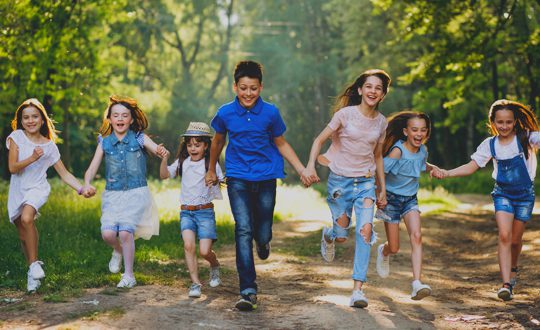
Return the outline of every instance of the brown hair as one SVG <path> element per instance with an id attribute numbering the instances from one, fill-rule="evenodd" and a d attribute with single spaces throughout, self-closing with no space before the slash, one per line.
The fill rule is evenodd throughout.
<path id="1" fill-rule="evenodd" d="M 333 107 L 333 113 L 334 113 L 347 106 L 349 106 L 361 104 L 362 99 L 357 90 L 363 86 L 368 77 L 375 76 L 382 80 L 383 86 L 383 92 L 385 96 L 388 93 L 391 82 L 390 76 L 384 71 L 380 69 L 371 69 L 362 73 L 354 82 L 344 89 L 344 91 L 337 97 Z"/>
<path id="2" fill-rule="evenodd" d="M 383 155 L 387 155 L 394 144 L 399 140 L 405 141 L 408 138 L 403 134 L 403 129 L 407 127 L 409 120 L 415 118 L 423 119 L 426 122 L 427 130 L 426 141 L 429 137 L 431 132 L 431 121 L 428 115 L 424 114 L 426 113 L 411 111 L 403 111 L 393 114 L 388 117 L 388 125 L 386 131 L 385 138 L 383 146 Z"/>
<path id="3" fill-rule="evenodd" d="M 211 141 L 211 137 L 207 136 L 184 136 L 180 138 L 181 143 L 177 151 L 175 158 L 178 159 L 177 175 L 180 177 L 182 176 L 182 168 L 184 160 L 188 158 L 189 154 L 187 149 L 187 145 L 193 138 L 197 142 L 201 142 L 206 143 L 207 147 L 204 154 L 205 162 L 205 167 L 206 171 L 208 171 L 210 156 Z"/>
<path id="4" fill-rule="evenodd" d="M 111 115 L 111 107 L 117 104 L 120 104 L 130 110 L 133 119 L 133 123 L 130 125 L 130 129 L 136 132 L 144 131 L 148 126 L 148 121 L 146 117 L 135 99 L 129 97 L 125 97 L 116 95 L 111 95 L 109 98 L 109 102 L 103 116 L 103 121 L 101 127 L 99 131 L 102 136 L 106 136 L 111 134 L 113 130 L 109 120 Z"/>
<path id="5" fill-rule="evenodd" d="M 42 125 L 39 132 L 43 136 L 54 142 L 56 141 L 57 137 L 57 132 L 54 126 L 52 119 L 48 117 L 47 113 L 43 105 L 36 98 L 31 98 L 24 101 L 17 109 L 14 118 L 11 123 L 11 126 L 13 130 L 19 129 L 24 130 L 22 123 L 22 114 L 24 109 L 30 106 L 33 106 L 38 109 L 39 112 L 43 121 Z"/>
<path id="6" fill-rule="evenodd" d="M 499 135 L 494 124 L 496 112 L 500 110 L 507 110 L 513 113 L 515 121 L 514 129 L 516 133 L 518 140 L 522 147 L 527 160 L 529 157 L 529 148 L 536 152 L 536 150 L 529 144 L 529 136 L 531 131 L 539 131 L 539 125 L 538 120 L 530 107 L 528 107 L 518 102 L 502 99 L 501 99 L 496 101 L 491 105 L 488 116 L 489 120 L 488 127 L 490 129 L 490 133 L 494 136 Z"/>

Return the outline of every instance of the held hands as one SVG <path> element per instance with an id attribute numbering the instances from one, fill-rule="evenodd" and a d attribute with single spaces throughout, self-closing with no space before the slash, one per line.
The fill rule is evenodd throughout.
<path id="1" fill-rule="evenodd" d="M 218 184 L 219 182 L 215 170 L 211 170 L 209 169 L 206 174 L 205 177 L 206 186 L 210 187 Z"/>
<path id="2" fill-rule="evenodd" d="M 377 200 L 376 205 L 378 209 L 383 209 L 386 207 L 387 203 L 386 195 L 386 191 L 385 190 L 383 191 L 379 191 Z"/>
<path id="3" fill-rule="evenodd" d="M 320 182 L 320 179 L 317 174 L 315 169 L 313 168 L 307 168 L 301 173 L 300 178 L 302 182 L 306 188 L 310 186 L 314 183 L 316 183 Z"/>
<path id="4" fill-rule="evenodd" d="M 432 178 L 434 177 L 438 179 L 443 179 L 448 177 L 449 175 L 449 171 L 444 169 L 440 169 L 440 168 L 436 166 L 432 166 L 432 168 L 430 172 L 430 177 Z"/>
<path id="5" fill-rule="evenodd" d="M 86 185 L 82 187 L 82 190 L 81 195 L 87 198 L 93 197 L 96 193 L 96 188 L 91 185 Z"/>
<path id="6" fill-rule="evenodd" d="M 170 152 L 162 145 L 164 144 L 159 144 L 157 147 L 156 151 L 156 155 L 162 159 L 168 160 L 167 159 L 169 158 L 170 154 Z"/>

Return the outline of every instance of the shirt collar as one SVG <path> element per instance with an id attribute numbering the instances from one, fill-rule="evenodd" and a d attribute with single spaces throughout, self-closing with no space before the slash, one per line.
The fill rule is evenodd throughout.
<path id="1" fill-rule="evenodd" d="M 255 114 L 259 114 L 262 109 L 263 105 L 263 102 L 262 97 L 259 96 L 254 106 L 250 109 L 249 110 L 242 106 L 239 101 L 237 96 L 236 98 L 235 96 L 235 101 L 234 101 L 236 113 L 240 116 L 241 116 L 245 115 L 248 111 Z"/>
<path id="2" fill-rule="evenodd" d="M 121 142 L 121 143 L 128 144 L 128 137 L 134 133 L 130 130 L 132 129 L 128 129 L 127 133 L 126 134 L 122 140 L 118 140 L 117 136 L 116 135 L 113 131 L 110 135 L 112 135 L 111 136 L 112 142 L 111 140 L 112 145 L 115 145 Z"/>

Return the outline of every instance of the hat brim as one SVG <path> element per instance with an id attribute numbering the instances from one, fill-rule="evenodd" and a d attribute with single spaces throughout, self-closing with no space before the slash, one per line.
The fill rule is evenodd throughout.
<path id="1" fill-rule="evenodd" d="M 212 137 L 212 134 L 208 132 L 195 130 L 188 130 L 181 136 L 201 136 Z"/>

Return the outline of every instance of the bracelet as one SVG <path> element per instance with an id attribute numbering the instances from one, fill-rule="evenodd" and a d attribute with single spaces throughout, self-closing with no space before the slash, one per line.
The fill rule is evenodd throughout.
<path id="1" fill-rule="evenodd" d="M 83 189 L 82 185 L 77 191 L 78 195 L 82 195 Z"/>

